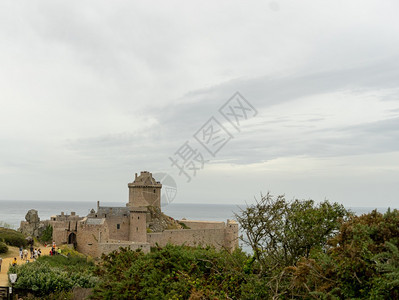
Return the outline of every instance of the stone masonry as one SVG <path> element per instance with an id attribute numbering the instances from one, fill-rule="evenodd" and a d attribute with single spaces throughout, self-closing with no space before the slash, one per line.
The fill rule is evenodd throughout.
<path id="1" fill-rule="evenodd" d="M 129 192 L 129 198 L 126 207 L 102 207 L 97 201 L 97 210 L 92 209 L 86 217 L 80 217 L 73 212 L 69 215 L 62 213 L 53 217 L 49 220 L 40 221 L 37 211 L 31 209 L 26 216 L 26 221 L 21 222 L 20 231 L 31 236 L 39 236 L 42 229 L 49 225 L 53 226 L 53 239 L 57 245 L 67 244 L 79 251 L 90 256 L 97 257 L 123 247 L 128 247 L 133 250 L 140 249 L 145 252 L 149 252 L 151 246 L 164 246 L 169 243 L 174 244 L 184 244 L 188 246 L 213 246 L 218 249 L 224 248 L 232 252 L 238 245 L 238 223 L 232 220 L 227 220 L 227 223 L 221 222 L 211 222 L 187 220 L 174 220 L 161 212 L 161 192 L 162 184 L 156 181 L 148 171 L 142 171 L 138 177 L 137 172 L 134 181 L 128 184 Z"/>

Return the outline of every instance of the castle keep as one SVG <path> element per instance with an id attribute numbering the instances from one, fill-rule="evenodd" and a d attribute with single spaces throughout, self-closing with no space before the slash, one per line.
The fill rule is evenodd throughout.
<path id="1" fill-rule="evenodd" d="M 20 230 L 30 235 L 39 235 L 40 231 L 49 225 L 53 227 L 53 239 L 57 245 L 68 244 L 74 247 L 80 252 L 98 258 L 102 253 L 106 254 L 121 247 L 128 247 L 133 250 L 140 249 L 147 253 L 153 245 L 165 246 L 167 243 L 191 246 L 213 246 L 219 249 L 224 248 L 230 251 L 234 250 L 238 245 L 238 224 L 231 219 L 226 222 L 216 222 L 185 220 L 176 220 L 163 214 L 161 210 L 161 192 L 162 184 L 154 179 L 150 172 L 142 171 L 138 177 L 137 172 L 133 182 L 128 184 L 129 192 L 129 200 L 125 207 L 103 207 L 97 201 L 97 210 L 92 209 L 86 217 L 80 217 L 73 212 L 69 215 L 62 213 L 53 217 L 49 220 L 40 221 L 36 211 L 30 210 L 26 217 L 26 221 L 22 221 Z"/>

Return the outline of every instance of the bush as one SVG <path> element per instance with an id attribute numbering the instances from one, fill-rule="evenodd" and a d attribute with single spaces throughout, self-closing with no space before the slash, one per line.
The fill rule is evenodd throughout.
<path id="1" fill-rule="evenodd" d="M 152 253 L 144 254 L 139 251 L 133 251 L 122 247 L 119 253 L 115 251 L 106 256 L 102 257 L 103 261 L 96 271 L 101 278 L 101 283 L 94 289 L 92 297 L 96 299 L 229 299 L 239 299 L 246 298 L 258 287 L 263 285 L 259 283 L 259 277 L 253 274 L 245 274 L 244 269 L 245 262 L 249 259 L 240 249 L 231 254 L 226 251 L 217 251 L 212 248 L 194 248 L 168 245 L 163 248 L 156 248 Z M 262 290 L 257 292 L 258 298 L 268 298 Z"/>
<path id="2" fill-rule="evenodd" d="M 0 240 L 8 245 L 18 247 L 27 245 L 27 242 L 24 235 L 21 233 L 12 229 L 2 228 L 0 228 Z"/>
<path id="3" fill-rule="evenodd" d="M 2 242 L 0 242 L 0 254 L 2 253 L 6 253 L 8 252 L 8 248 L 6 244 Z"/>
<path id="4" fill-rule="evenodd" d="M 15 273 L 18 275 L 18 279 L 14 286 L 16 290 L 19 290 L 24 293 L 30 292 L 37 296 L 43 296 L 55 292 L 67 292 L 71 291 L 73 287 L 91 288 L 95 286 L 98 280 L 90 271 L 90 268 L 87 268 L 81 258 L 69 259 L 62 256 L 56 256 L 52 257 L 44 256 L 34 262 L 21 265 L 10 267 L 9 273 Z"/>
<path id="5" fill-rule="evenodd" d="M 310 258 L 304 258 L 295 266 L 289 267 L 292 293 L 304 297 L 311 292 L 324 299 L 331 299 L 335 297 L 343 299 L 399 299 L 399 210 L 388 210 L 384 215 L 376 211 L 360 216 L 352 216 L 348 221 L 343 223 L 338 234 L 329 241 L 330 247 L 327 252 L 317 250 Z"/>
<path id="6" fill-rule="evenodd" d="M 42 233 L 39 238 L 39 240 L 43 243 L 47 242 L 48 243 L 52 241 L 53 233 L 53 227 L 50 225 L 48 225 Z"/>

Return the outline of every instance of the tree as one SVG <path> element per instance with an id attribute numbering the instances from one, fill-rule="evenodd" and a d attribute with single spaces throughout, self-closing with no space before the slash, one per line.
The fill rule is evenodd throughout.
<path id="1" fill-rule="evenodd" d="M 352 216 L 341 225 L 339 233 L 329 240 L 329 246 L 328 252 L 316 251 L 308 258 L 303 258 L 294 266 L 287 268 L 291 278 L 290 291 L 300 298 L 305 298 L 310 294 L 317 298 L 330 299 L 334 298 L 345 299 L 399 299 L 399 210 L 388 210 L 384 215 L 375 210 L 369 213 L 359 216 Z"/>
<path id="2" fill-rule="evenodd" d="M 107 255 L 103 255 L 101 263 L 98 267 L 97 273 L 101 280 L 100 284 L 93 291 L 92 299 L 265 299 L 269 298 L 262 288 L 264 284 L 258 277 L 244 272 L 244 265 L 248 258 L 246 254 L 238 249 L 232 253 L 225 251 L 217 251 L 212 248 L 194 248 L 183 246 L 168 245 L 162 248 L 154 248 L 151 253 L 146 254 L 125 248 L 120 248 L 119 252 L 115 251 Z"/>
<path id="3" fill-rule="evenodd" d="M 260 200 L 244 209 L 236 217 L 241 227 L 246 232 L 246 239 L 242 240 L 249 245 L 253 250 L 256 258 L 260 264 L 263 272 L 267 272 L 277 269 L 282 270 L 282 268 L 293 265 L 301 257 L 308 257 L 312 248 L 322 248 L 326 247 L 327 240 L 337 233 L 342 220 L 350 214 L 343 206 L 337 203 L 332 204 L 327 201 L 321 202 L 317 206 L 313 200 L 299 200 L 287 201 L 283 195 L 274 197 L 268 193 L 264 196 L 262 195 Z"/>

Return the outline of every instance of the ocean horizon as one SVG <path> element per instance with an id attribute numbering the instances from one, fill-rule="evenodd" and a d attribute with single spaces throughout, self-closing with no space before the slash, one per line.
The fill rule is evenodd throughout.
<path id="1" fill-rule="evenodd" d="M 48 201 L 26 200 L 17 201 L 15 200 L 0 200 L 0 222 L 8 224 L 11 228 L 16 229 L 20 227 L 20 222 L 25 220 L 26 213 L 31 209 L 36 209 L 41 220 L 51 219 L 49 217 L 62 213 L 69 214 L 73 212 L 80 216 L 85 216 L 89 213 L 91 209 L 96 209 L 98 202 L 90 201 Z M 234 219 L 234 213 L 239 213 L 241 209 L 245 208 L 247 204 L 215 204 L 185 203 L 173 202 L 161 208 L 165 214 L 176 219 L 181 219 L 183 218 L 195 220 L 224 221 L 228 219 Z M 389 207 L 346 207 L 359 215 L 370 212 L 375 209 L 381 212 L 385 212 Z M 100 206 L 108 206 L 123 207 L 127 204 L 123 202 L 100 202 Z"/>

